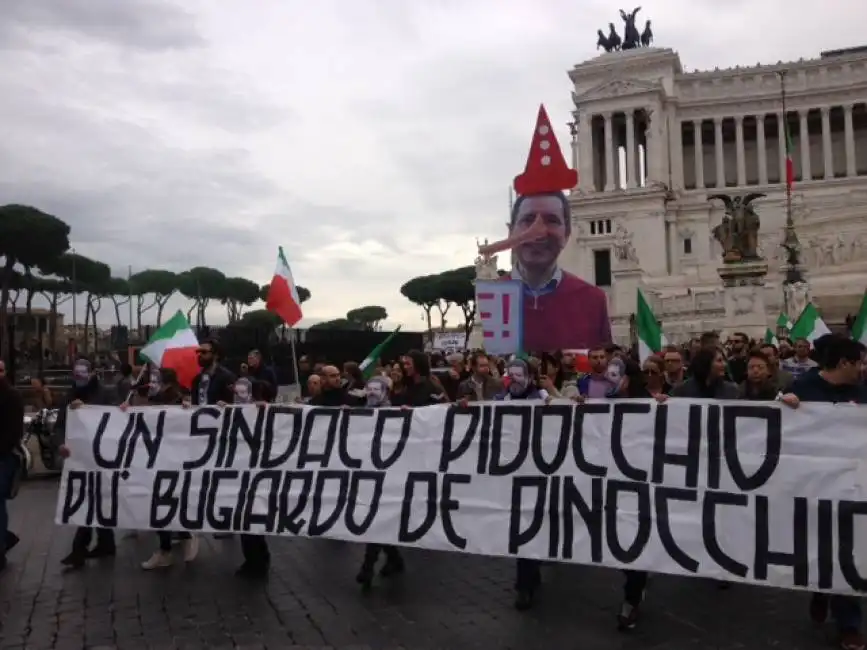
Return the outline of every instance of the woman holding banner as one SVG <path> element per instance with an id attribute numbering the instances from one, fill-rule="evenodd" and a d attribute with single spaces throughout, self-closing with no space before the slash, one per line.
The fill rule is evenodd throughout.
<path id="1" fill-rule="evenodd" d="M 149 397 L 149 404 L 156 406 L 181 406 L 185 397 L 174 370 L 167 368 L 158 369 L 159 376 L 158 391 Z M 151 570 L 170 567 L 173 563 L 172 549 L 173 541 L 173 534 L 169 531 L 158 531 L 159 547 L 148 560 L 142 562 L 141 567 L 145 570 Z M 192 562 L 198 554 L 199 544 L 198 538 L 188 532 L 176 533 L 176 539 L 181 540 L 183 545 L 183 556 L 184 562 Z M 125 402 L 120 405 L 121 410 L 127 410 L 129 404 Z"/>

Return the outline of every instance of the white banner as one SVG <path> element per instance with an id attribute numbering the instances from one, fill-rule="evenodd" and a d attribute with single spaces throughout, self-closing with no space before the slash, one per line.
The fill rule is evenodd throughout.
<path id="1" fill-rule="evenodd" d="M 796 412 L 776 403 L 673 400 L 664 405 L 642 400 L 590 401 L 586 403 L 488 403 L 466 406 L 446 405 L 412 409 L 336 409 L 281 405 L 267 407 L 137 408 L 83 407 L 69 413 L 67 442 L 72 453 L 64 468 L 56 518 L 58 523 L 131 529 L 226 531 L 328 537 L 497 556 L 515 556 L 706 577 L 784 587 L 851 593 L 867 592 L 867 439 L 863 406 L 802 405 Z"/>
<path id="2" fill-rule="evenodd" d="M 456 333 L 436 332 L 434 335 L 432 348 L 449 354 L 466 350 L 466 342 L 467 338 L 465 333 Z"/>

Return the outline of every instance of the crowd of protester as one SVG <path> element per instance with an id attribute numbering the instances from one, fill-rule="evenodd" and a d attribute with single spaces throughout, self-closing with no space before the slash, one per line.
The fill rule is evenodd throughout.
<path id="1" fill-rule="evenodd" d="M 778 400 L 795 409 L 803 401 L 867 403 L 862 345 L 842 336 L 829 335 L 813 342 L 781 340 L 779 345 L 754 341 L 737 332 L 724 341 L 711 331 L 681 346 L 671 345 L 640 361 L 636 350 L 613 345 L 581 351 L 567 351 L 502 358 L 475 351 L 450 353 L 411 351 L 366 373 L 357 362 L 344 363 L 341 369 L 323 360 L 299 359 L 300 402 L 318 406 L 419 407 L 443 403 L 514 399 L 561 399 L 650 398 L 661 402 L 678 398 Z M 210 339 L 201 343 L 198 354 L 201 371 L 188 392 L 182 389 L 173 370 L 152 368 L 136 371 L 124 366 L 120 379 L 108 392 L 86 360 L 75 363 L 72 391 L 60 402 L 56 431 L 62 455 L 69 455 L 64 439 L 67 410 L 86 404 L 113 404 L 121 408 L 150 405 L 224 405 L 234 403 L 269 403 L 278 397 L 276 374 L 255 349 L 236 372 L 223 365 L 219 342 Z M 851 597 L 813 595 L 809 612 L 817 623 L 833 614 L 841 634 L 841 647 L 848 650 L 862 649 L 860 601 Z M 69 569 L 82 569 L 89 560 L 116 554 L 114 530 L 82 527 L 76 531 L 70 552 L 61 562 Z M 0 373 L 0 412 L 5 418 L 1 424 L 0 461 L 21 439 L 22 425 L 14 388 Z M 380 555 L 386 558 L 378 573 L 385 578 L 404 572 L 405 562 L 397 546 L 367 545 L 356 580 L 365 587 L 370 587 Z M 174 545 L 181 544 L 183 561 L 193 562 L 199 550 L 195 535 L 159 532 L 156 552 L 141 564 L 146 571 L 172 566 Z M 635 628 L 648 581 L 647 572 L 626 571 L 623 602 L 617 618 L 619 629 Z M 262 578 L 269 572 L 270 554 L 266 536 L 241 534 L 240 540 L 245 560 L 238 573 L 249 578 Z M 541 562 L 521 558 L 517 563 L 515 606 L 522 611 L 534 606 L 541 579 Z M 0 568 L 5 565 L 5 555 L 18 540 L 9 534 L 5 500 L 0 498 L 0 524 L 6 540 Z M 9 494 L 7 467 L 0 462 L 0 489 Z M 55 399 L 44 393 L 40 397 L 46 401 Z"/>

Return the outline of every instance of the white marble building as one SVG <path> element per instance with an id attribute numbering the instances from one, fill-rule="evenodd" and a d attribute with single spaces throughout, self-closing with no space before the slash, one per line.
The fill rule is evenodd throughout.
<path id="1" fill-rule="evenodd" d="M 670 339 L 680 340 L 700 331 L 723 328 L 724 307 L 722 285 L 717 272 L 721 252 L 710 231 L 722 219 L 722 203 L 706 200 L 713 193 L 742 194 L 759 191 L 768 195 L 754 203 L 762 221 L 760 243 L 771 268 L 764 291 L 770 325 L 782 309 L 781 247 L 786 212 L 784 135 L 779 71 L 786 71 L 787 113 L 795 170 L 793 212 L 814 301 L 830 324 L 856 312 L 867 281 L 867 48 L 825 54 L 816 59 L 744 68 L 684 73 L 678 55 L 670 49 L 649 48 L 603 54 L 570 70 L 575 107 L 571 162 L 579 169 L 579 186 L 571 193 L 573 240 L 560 257 L 564 268 L 607 289 L 617 340 L 627 339 L 638 285 L 646 292 Z"/>

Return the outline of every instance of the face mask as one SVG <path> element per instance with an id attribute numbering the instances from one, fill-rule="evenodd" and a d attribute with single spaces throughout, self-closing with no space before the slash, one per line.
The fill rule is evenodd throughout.
<path id="1" fill-rule="evenodd" d="M 366 405 L 369 407 L 376 407 L 380 406 L 385 402 L 387 395 L 387 389 L 383 381 L 376 379 L 368 382 L 365 386 Z"/>
<path id="2" fill-rule="evenodd" d="M 159 372 L 155 370 L 149 373 L 149 383 L 148 394 L 152 396 L 156 395 L 160 390 L 161 386 L 161 378 Z"/>
<path id="3" fill-rule="evenodd" d="M 605 376 L 612 384 L 616 386 L 620 384 L 623 378 L 625 368 L 624 370 L 623 364 L 617 360 L 610 362 L 606 370 Z"/>
<path id="4" fill-rule="evenodd" d="M 526 369 L 521 365 L 512 365 L 507 369 L 509 380 L 509 385 L 508 389 L 511 394 L 515 395 L 519 395 L 525 392 L 529 383 L 529 378 Z"/>
<path id="5" fill-rule="evenodd" d="M 73 380 L 76 387 L 85 387 L 90 381 L 90 369 L 88 365 L 84 364 L 76 364 L 73 369 Z"/>

